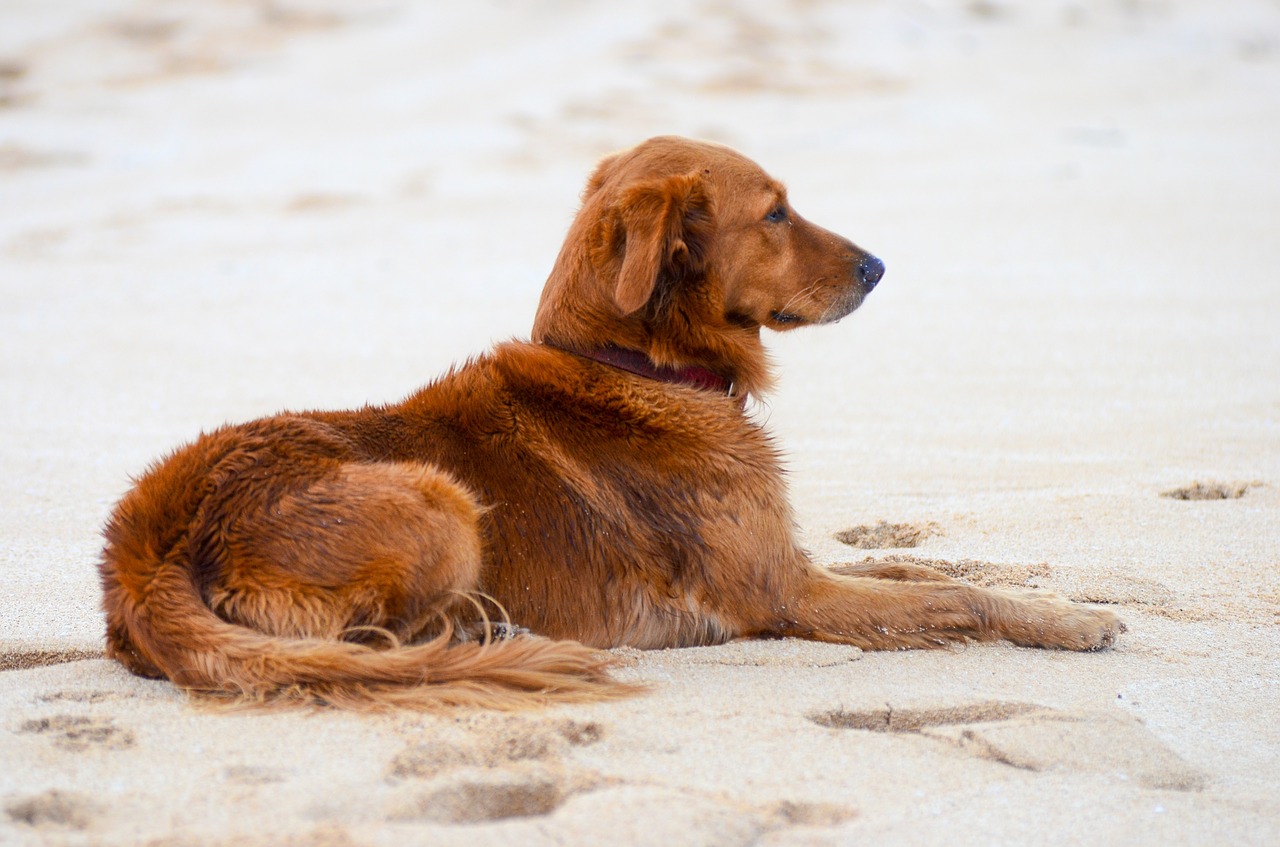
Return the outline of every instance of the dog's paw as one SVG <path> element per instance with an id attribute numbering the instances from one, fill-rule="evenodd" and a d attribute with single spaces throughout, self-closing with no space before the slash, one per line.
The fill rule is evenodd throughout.
<path id="1" fill-rule="evenodd" d="M 455 630 L 455 634 L 459 641 L 466 642 L 480 642 L 485 643 L 503 641 L 526 637 L 536 637 L 532 631 L 524 627 L 506 621 L 475 621 L 458 625 Z"/>
<path id="2" fill-rule="evenodd" d="M 509 622 L 496 622 L 492 624 L 492 640 L 497 641 L 502 641 L 514 639 L 520 637 L 532 636 L 533 632 L 529 629 Z"/>
<path id="3" fill-rule="evenodd" d="M 1080 625 L 1075 644 L 1063 645 L 1071 649 L 1094 651 L 1111 647 L 1119 634 L 1127 631 L 1126 625 L 1115 613 L 1104 609 L 1084 609 L 1085 615 Z"/>
<path id="4" fill-rule="evenodd" d="M 1111 647 L 1120 633 L 1127 629 L 1122 620 L 1110 610 L 1082 606 L 1057 598 L 1036 598 L 1029 603 L 1031 611 L 1021 623 L 1026 628 L 1010 637 L 1011 641 L 1026 646 L 1084 651 L 1097 651 Z"/>

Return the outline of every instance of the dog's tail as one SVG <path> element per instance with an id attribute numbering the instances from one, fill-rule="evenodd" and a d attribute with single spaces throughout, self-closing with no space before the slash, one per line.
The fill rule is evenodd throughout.
<path id="1" fill-rule="evenodd" d="M 144 675 L 163 675 L 184 689 L 232 704 L 309 703 L 361 708 L 462 705 L 507 709 L 557 702 L 611 699 L 637 692 L 638 688 L 608 676 L 608 656 L 577 643 L 523 637 L 499 641 L 451 643 L 449 629 L 427 643 L 383 649 L 340 641 L 275 637 L 221 620 L 206 605 L 183 560 L 184 544 L 153 566 L 152 579 L 138 598 L 117 580 L 105 595 L 109 625 L 108 654 Z M 106 572 L 127 563 L 106 560 L 103 580 L 111 582 Z M 131 562 L 133 574 L 140 563 Z"/>
<path id="2" fill-rule="evenodd" d="M 165 556 L 150 555 L 151 546 L 117 524 L 110 526 L 101 571 L 107 620 L 107 654 L 142 676 L 163 677 L 199 696 L 230 705 L 325 704 L 354 709 L 373 709 L 397 706 L 416 708 L 456 705 L 511 709 L 552 703 L 612 699 L 636 693 L 643 687 L 612 679 L 607 672 L 612 662 L 608 655 L 575 642 L 522 637 L 488 642 L 452 642 L 450 627 L 428 643 L 382 648 L 328 639 L 279 637 L 227 622 L 216 615 L 202 598 L 185 537 L 177 542 Z"/>

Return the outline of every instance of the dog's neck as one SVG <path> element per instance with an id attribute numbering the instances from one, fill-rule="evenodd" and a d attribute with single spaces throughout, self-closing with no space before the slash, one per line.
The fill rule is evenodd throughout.
<path id="1" fill-rule="evenodd" d="M 648 368 L 643 375 L 662 379 L 661 374 L 701 371 L 715 378 L 715 390 L 745 399 L 747 395 L 758 397 L 773 385 L 767 357 L 759 335 L 760 326 L 731 323 L 705 298 L 691 298 L 688 303 L 668 303 L 659 314 L 644 310 L 622 315 L 615 300 L 617 277 L 603 276 L 591 259 L 589 247 L 598 210 L 588 204 L 573 223 L 543 291 L 531 333 L 532 341 L 575 352 L 613 348 L 638 352 Z M 714 291 L 717 287 L 710 283 L 704 287 Z"/>
<path id="2" fill-rule="evenodd" d="M 684 385 L 717 394 L 728 396 L 733 396 L 733 384 L 730 379 L 709 369 L 697 366 L 674 367 L 657 365 L 643 352 L 610 345 L 589 349 L 573 349 L 555 344 L 550 345 L 571 353 L 647 378 L 666 383 Z"/>

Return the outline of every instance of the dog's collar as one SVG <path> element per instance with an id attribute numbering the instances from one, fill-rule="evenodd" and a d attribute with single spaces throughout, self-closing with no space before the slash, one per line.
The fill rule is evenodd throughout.
<path id="1" fill-rule="evenodd" d="M 731 380 L 709 369 L 698 366 L 673 367 L 656 365 L 647 355 L 640 351 L 610 345 L 599 348 L 584 350 L 549 344 L 554 347 L 640 376 L 666 383 L 687 385 L 694 388 L 732 397 L 733 385 Z"/>

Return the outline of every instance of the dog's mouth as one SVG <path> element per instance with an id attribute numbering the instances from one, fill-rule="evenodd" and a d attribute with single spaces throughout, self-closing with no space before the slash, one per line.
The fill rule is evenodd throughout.
<path id="1" fill-rule="evenodd" d="M 856 290 L 851 290 L 828 304 L 818 315 L 806 315 L 784 310 L 772 310 L 769 314 L 769 327 L 778 330 L 787 330 L 814 324 L 820 325 L 836 323 L 856 310 L 862 303 L 865 298 L 863 294 Z"/>

